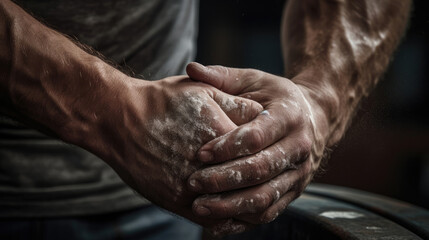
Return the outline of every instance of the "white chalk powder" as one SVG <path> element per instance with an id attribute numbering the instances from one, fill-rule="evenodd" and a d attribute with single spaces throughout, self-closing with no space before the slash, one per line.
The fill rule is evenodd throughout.
<path id="1" fill-rule="evenodd" d="M 246 134 L 248 134 L 248 132 L 252 129 L 249 127 L 243 127 L 239 129 L 235 137 L 235 145 L 241 145 L 242 143 L 242 141 Z"/>
<path id="2" fill-rule="evenodd" d="M 159 165 L 164 167 L 163 171 L 170 184 L 171 192 L 175 194 L 176 198 L 182 193 L 187 179 L 199 166 L 195 161 L 195 152 L 204 144 L 203 140 L 216 137 L 216 131 L 210 127 L 213 118 L 204 116 L 203 111 L 209 108 L 207 101 L 210 100 L 208 96 L 195 93 L 185 92 L 183 96 L 177 99 L 173 99 L 168 104 L 169 110 L 164 116 L 155 116 L 152 120 L 148 122 L 146 127 L 149 131 L 149 134 L 145 140 L 152 154 L 165 163 Z"/>
<path id="3" fill-rule="evenodd" d="M 277 190 L 276 189 L 276 194 L 275 201 L 279 200 L 280 196 L 280 192 Z"/>
<path id="4" fill-rule="evenodd" d="M 224 98 L 223 98 L 220 104 L 222 109 L 226 112 L 232 111 L 233 110 L 238 109 L 238 105 L 232 98 L 228 98 L 226 97 Z"/>

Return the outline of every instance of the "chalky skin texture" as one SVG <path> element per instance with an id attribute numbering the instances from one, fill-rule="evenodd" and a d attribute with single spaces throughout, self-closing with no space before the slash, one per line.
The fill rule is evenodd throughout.
<path id="1" fill-rule="evenodd" d="M 235 229 L 215 229 L 212 233 L 221 235 L 234 230 L 242 231 L 255 225 L 272 221 L 286 208 L 289 203 L 298 197 L 317 171 L 326 149 L 335 145 L 342 137 L 360 100 L 368 94 L 378 81 L 386 67 L 405 30 L 411 1 L 329 1 L 289 0 L 284 9 L 282 32 L 282 41 L 286 72 L 284 76 L 277 76 L 254 69 L 238 69 L 221 66 L 205 66 L 195 63 L 188 64 L 187 73 L 192 79 L 210 84 L 227 93 L 258 101 L 264 107 L 264 111 L 253 120 L 224 135 L 217 138 L 204 145 L 199 151 L 198 156 L 201 162 L 208 164 L 206 168 L 195 173 L 189 178 L 189 188 L 205 195 L 196 199 L 193 206 L 195 214 L 215 219 L 220 218 L 231 218 L 231 224 Z"/>
<path id="2" fill-rule="evenodd" d="M 202 163 L 196 160 L 195 155 L 197 150 L 205 143 L 236 128 L 238 124 L 250 121 L 262 110 L 262 106 L 257 103 L 247 99 L 231 96 L 205 84 L 194 82 L 185 76 L 178 76 L 156 81 L 141 89 L 140 80 L 133 83 L 132 89 L 145 91 L 145 95 L 153 104 L 151 108 L 151 114 L 139 120 L 143 116 L 129 114 L 137 119 L 136 123 L 144 123 L 143 128 L 137 124 L 132 124 L 139 133 L 144 140 L 140 142 L 134 141 L 127 136 L 123 136 L 124 149 L 128 148 L 131 143 L 135 145 L 136 149 L 119 153 L 115 159 L 124 159 L 123 166 L 119 166 L 115 169 L 132 169 L 131 179 L 124 173 L 124 180 L 149 200 L 166 209 L 206 226 L 215 226 L 225 224 L 228 220 L 199 219 L 199 217 L 192 214 L 191 208 L 192 202 L 198 195 L 187 188 L 187 180 L 191 174 L 202 167 Z M 223 108 L 225 102 L 239 106 L 233 109 Z M 149 177 L 141 178 L 142 172 L 146 172 L 150 170 Z M 136 111 L 144 106 L 135 106 Z M 240 119 L 234 122 L 230 119 Z"/>
<path id="3" fill-rule="evenodd" d="M 404 31 L 410 4 L 409 0 L 362 1 L 350 0 L 336 1 L 290 0 L 284 10 L 282 38 L 286 72 L 284 76 L 276 76 L 253 69 L 236 69 L 219 66 L 204 67 L 194 63 L 188 66 L 188 77 L 201 82 L 194 82 L 185 76 L 176 76 L 152 82 L 131 78 L 103 61 L 98 57 L 83 50 L 68 38 L 40 23 L 11 1 L 0 0 L 0 111 L 44 132 L 94 153 L 107 163 L 133 188 L 155 204 L 209 228 L 218 235 L 243 231 L 255 224 L 266 223 L 276 218 L 292 200 L 299 196 L 318 168 L 325 148 L 332 146 L 340 140 L 360 99 L 368 94 L 383 72 Z"/>
<path id="4" fill-rule="evenodd" d="M 12 2 L 5 0 L 0 0 L 0 60 L 0 86 L 1 112 L 62 140 L 81 147 L 95 154 L 111 166 L 125 182 L 146 198 L 155 204 L 204 226 L 218 228 L 224 225 L 229 225 L 229 219 L 212 219 L 199 217 L 192 213 L 192 202 L 200 194 L 190 191 L 186 186 L 188 177 L 194 172 L 202 167 L 202 163 L 195 161 L 196 151 L 205 143 L 234 129 L 239 125 L 251 120 L 263 110 L 260 104 L 251 100 L 227 94 L 207 84 L 194 82 L 186 76 L 175 76 L 151 82 L 127 76 L 95 56 L 87 53 L 63 35 L 41 24 Z"/>

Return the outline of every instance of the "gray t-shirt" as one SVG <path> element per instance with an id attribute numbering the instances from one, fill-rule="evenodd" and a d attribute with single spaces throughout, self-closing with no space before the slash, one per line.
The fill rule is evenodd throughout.
<path id="1" fill-rule="evenodd" d="M 78 147 L 70 145 L 44 135 L 5 116 L 0 116 L 0 218 L 13 217 L 33 217 L 70 216 L 105 213 L 135 208 L 149 203 L 125 185 L 112 169 L 97 157 Z M 100 52 L 109 59 L 128 68 L 145 79 L 153 80 L 184 73 L 185 65 L 194 59 L 197 25 L 197 0 L 100 0 L 96 1 L 80 0 L 21 0 L 15 2 L 49 26 L 78 40 Z"/>

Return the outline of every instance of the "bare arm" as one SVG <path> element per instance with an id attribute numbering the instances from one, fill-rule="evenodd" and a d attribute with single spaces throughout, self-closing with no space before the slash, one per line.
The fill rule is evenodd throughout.
<path id="1" fill-rule="evenodd" d="M 307 88 L 312 102 L 316 106 L 320 105 L 321 109 L 314 109 L 321 115 L 325 115 L 327 128 L 322 133 L 326 140 L 327 146 L 331 146 L 339 141 L 351 119 L 353 113 L 362 97 L 368 95 L 385 70 L 404 32 L 406 25 L 411 3 L 409 0 L 345 1 L 290 0 L 284 11 L 282 34 L 282 42 L 286 76 L 294 82 Z"/>
<path id="2" fill-rule="evenodd" d="M 262 108 L 258 103 L 228 95 L 208 85 L 191 81 L 185 76 L 177 76 L 151 82 L 129 77 L 107 64 L 97 57 L 87 53 L 63 35 L 43 25 L 12 2 L 5 0 L 0 0 L 0 90 L 1 112 L 19 119 L 67 142 L 72 143 L 93 152 L 116 170 L 123 180 L 152 202 L 158 205 L 206 226 L 223 225 L 225 220 L 208 220 L 196 217 L 191 212 L 192 201 L 198 195 L 186 189 L 186 180 L 201 164 L 194 160 L 196 150 L 204 143 L 235 128 L 240 122 L 252 119 Z"/>
<path id="3" fill-rule="evenodd" d="M 76 107 L 85 105 L 90 94 L 98 96 L 112 89 L 107 85 L 116 84 L 122 84 L 121 81 L 109 81 L 109 79 L 124 79 L 126 76 L 94 56 L 87 53 L 61 34 L 47 27 L 40 23 L 12 2 L 3 0 L 0 3 L 0 66 L 1 76 L 0 82 L 1 90 L 0 95 L 2 103 L 1 109 L 3 113 L 17 117 L 21 120 L 41 128 L 45 131 L 71 142 L 78 142 L 80 139 L 75 139 L 85 131 L 83 126 L 93 120 L 96 113 L 80 109 Z M 117 85 L 118 90 L 123 88 Z"/>
<path id="4" fill-rule="evenodd" d="M 230 217 L 236 226 L 237 231 L 241 231 L 252 225 L 271 221 L 286 208 L 289 203 L 300 195 L 318 168 L 326 146 L 332 146 L 340 140 L 360 99 L 369 93 L 386 67 L 405 29 L 411 1 L 396 0 L 392 1 L 380 1 L 290 0 L 284 11 L 282 35 L 286 72 L 286 77 L 276 76 L 253 69 L 236 69 L 219 66 L 204 66 L 193 63 L 188 66 L 188 73 L 191 78 L 208 83 L 228 93 L 245 97 L 261 103 L 265 110 L 254 120 L 204 145 L 200 150 L 199 157 L 201 161 L 208 163 L 220 163 L 194 173 L 190 178 L 189 183 L 190 188 L 197 192 L 213 194 L 196 200 L 194 204 L 195 213 L 215 218 Z M 231 191 L 220 196 L 214 194 L 226 191 Z M 201 212 L 202 207 L 209 209 Z"/>

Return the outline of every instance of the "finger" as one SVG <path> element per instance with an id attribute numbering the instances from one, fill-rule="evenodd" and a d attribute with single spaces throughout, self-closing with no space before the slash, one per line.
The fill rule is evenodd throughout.
<path id="1" fill-rule="evenodd" d="M 296 164 L 305 160 L 309 156 L 311 149 L 311 143 L 301 136 L 297 137 L 289 136 L 279 142 L 254 155 L 234 160 L 221 164 L 208 167 L 197 171 L 190 176 L 188 182 L 189 188 L 193 191 L 201 193 L 214 193 L 227 191 L 256 185 L 269 180 L 286 170 L 295 168 Z"/>
<path id="2" fill-rule="evenodd" d="M 234 218 L 247 222 L 254 224 L 268 223 L 276 219 L 287 207 L 290 203 L 301 195 L 305 188 L 312 179 L 313 173 L 311 169 L 312 161 L 309 159 L 300 165 L 299 169 L 291 171 L 291 176 L 287 176 L 292 179 L 290 179 L 289 190 L 284 193 L 279 199 L 275 201 L 271 206 L 261 213 L 253 214 L 243 214 Z M 280 182 L 289 180 L 285 178 L 279 178 L 274 182 L 270 183 L 273 188 L 276 192 L 276 198 L 279 192 L 284 192 L 284 183 Z"/>
<path id="3" fill-rule="evenodd" d="M 288 205 L 294 200 L 299 197 L 300 194 L 297 191 L 293 190 L 289 192 L 288 192 L 284 195 L 264 212 L 265 213 L 259 214 L 243 214 L 236 217 L 235 218 L 242 221 L 253 224 L 263 224 L 271 222 L 275 220 L 281 213 L 285 211 Z"/>
<path id="4" fill-rule="evenodd" d="M 284 195 L 291 190 L 300 177 L 297 170 L 290 170 L 285 172 L 273 179 L 257 186 L 228 193 L 211 195 L 205 195 L 198 198 L 193 202 L 193 212 L 197 215 L 212 218 L 227 218 L 234 217 L 241 215 L 257 214 L 257 217 L 268 209 Z M 254 223 L 259 223 L 262 221 L 259 216 L 257 219 L 252 219 Z"/>
<path id="5" fill-rule="evenodd" d="M 199 136 L 201 139 L 198 143 L 205 143 L 217 137 L 225 134 L 238 127 L 225 113 L 222 109 L 212 97 L 210 94 L 202 94 L 194 96 L 193 94 L 187 94 L 182 98 L 175 101 L 178 103 L 174 103 L 175 111 L 178 112 L 178 116 L 173 116 L 165 120 L 179 122 L 184 125 L 177 129 L 169 129 L 169 132 L 175 132 L 177 139 L 182 139 L 184 134 L 190 135 L 187 138 L 194 138 L 196 141 Z M 183 132 L 183 129 L 188 129 L 188 132 Z M 168 122 L 163 124 L 168 126 Z M 194 152 L 195 155 L 196 148 Z"/>
<path id="6" fill-rule="evenodd" d="M 217 138 L 203 145 L 198 152 L 198 159 L 205 163 L 217 163 L 256 153 L 286 136 L 289 132 L 302 126 L 304 121 L 302 110 L 297 106 L 293 105 L 285 107 L 285 104 L 276 102 L 266 107 L 266 110 L 262 111 L 255 119 L 248 123 L 243 124 L 226 135 Z"/>
<path id="7" fill-rule="evenodd" d="M 296 131 L 275 144 L 256 154 L 202 169 L 192 174 L 188 180 L 188 186 L 193 191 L 201 193 L 214 193 L 227 191 L 255 185 L 266 181 L 276 176 L 285 170 L 293 168 L 298 163 L 304 160 L 310 155 L 312 146 L 311 138 L 300 131 Z M 228 139 L 231 134 L 234 134 L 235 129 L 220 138 Z M 246 140 L 239 138 L 235 144 L 242 144 Z"/>
<path id="8" fill-rule="evenodd" d="M 235 124 L 240 125 L 247 123 L 254 119 L 263 109 L 262 105 L 254 101 L 245 98 L 233 96 L 222 92 L 218 90 L 215 90 L 213 96 L 213 98 L 218 104 L 225 113 Z"/>
<path id="9" fill-rule="evenodd" d="M 247 69 L 229 68 L 222 66 L 205 66 L 195 62 L 187 64 L 186 70 L 188 75 L 191 79 L 203 82 L 211 85 L 225 92 L 233 95 L 237 95 L 242 93 L 245 88 L 251 85 L 255 82 L 259 80 L 259 77 L 263 74 L 260 71 L 252 69 Z M 243 81 L 244 78 L 247 81 Z"/>
<path id="10" fill-rule="evenodd" d="M 228 134 L 219 137 L 207 143 L 199 149 L 197 157 L 200 161 L 206 163 L 217 163 L 226 161 L 258 152 L 283 137 L 287 129 L 283 121 L 277 121 L 264 114 L 270 110 L 264 110 L 263 114 L 258 115 L 253 121 L 243 124 Z"/>
<path id="11" fill-rule="evenodd" d="M 208 103 L 206 108 L 201 110 L 201 116 L 204 116 L 205 119 L 202 121 L 208 121 L 210 127 L 212 131 L 206 129 L 205 131 L 208 131 L 212 140 L 213 140 L 213 136 L 214 137 L 222 136 L 233 130 L 237 128 L 237 126 L 228 116 L 218 104 L 212 98 L 212 102 Z"/>

